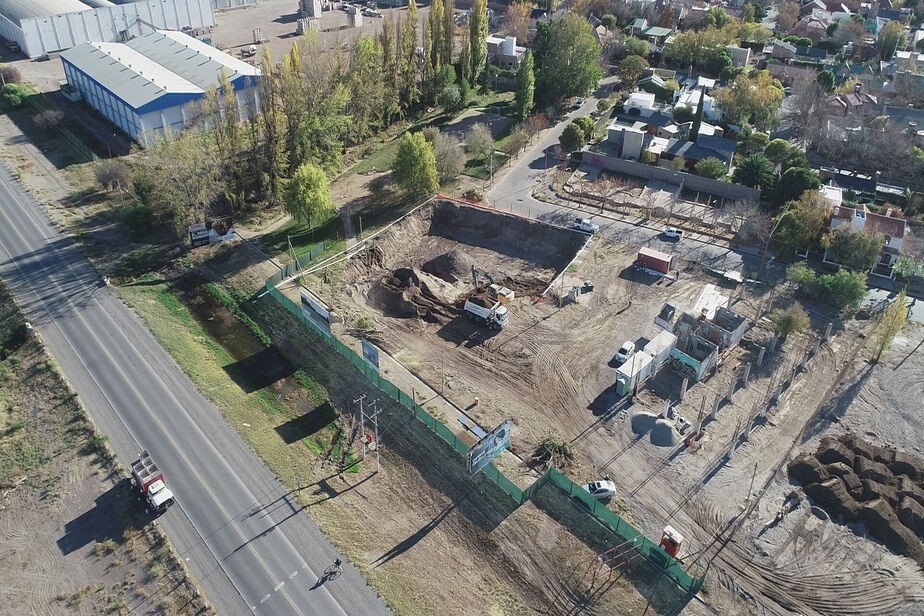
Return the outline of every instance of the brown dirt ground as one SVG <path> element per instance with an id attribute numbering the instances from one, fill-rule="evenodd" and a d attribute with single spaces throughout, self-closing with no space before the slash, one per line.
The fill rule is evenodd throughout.
<path id="1" fill-rule="evenodd" d="M 634 260 L 634 249 L 594 239 L 566 286 L 590 278 L 596 289 L 581 305 L 558 308 L 555 301 L 535 303 L 528 297 L 518 297 L 511 307 L 511 324 L 492 336 L 461 318 L 415 319 L 384 312 L 375 288 L 395 267 L 419 267 L 433 256 L 460 249 L 460 243 L 427 232 L 426 220 L 399 224 L 378 242 L 381 258 L 348 264 L 309 284 L 346 315 L 372 314 L 376 323 L 375 339 L 395 358 L 429 383 L 445 382 L 445 396 L 464 409 L 477 397 L 481 403 L 469 412 L 485 428 L 511 416 L 515 425 L 511 449 L 526 456 L 550 430 L 574 442 L 579 453 L 570 473 L 580 483 L 607 472 L 621 490 L 613 504 L 653 539 L 667 521 L 682 529 L 687 536 L 686 557 L 698 567 L 715 558 L 712 602 L 728 613 L 758 609 L 739 598 L 745 593 L 753 596 L 759 609 L 778 609 L 793 605 L 812 613 L 842 613 L 853 602 L 857 613 L 875 614 L 897 596 L 913 602 L 919 577 L 907 574 L 908 566 L 891 565 L 886 571 L 898 571 L 894 580 L 861 569 L 839 578 L 814 581 L 813 591 L 779 561 L 764 562 L 755 557 L 756 523 L 751 517 L 742 533 L 718 549 L 712 538 L 728 526 L 749 494 L 778 496 L 779 466 L 800 441 L 809 421 L 845 379 L 844 362 L 855 358 L 870 325 L 852 322 L 823 347 L 764 420 L 752 421 L 758 408 L 818 338 L 828 317 L 818 316 L 815 333 L 793 337 L 758 370 L 754 370 L 747 388 L 738 390 L 732 403 L 724 405 L 697 453 L 659 446 L 631 429 L 634 413 L 660 414 L 667 399 L 676 401 L 679 384 L 667 373 L 626 410 L 602 420 L 598 416 L 615 401 L 607 391 L 616 378 L 610 358 L 624 339 L 650 338 L 657 331 L 651 322 L 665 300 L 690 309 L 704 283 L 715 281 L 691 268 L 674 284 L 636 282 L 622 271 Z M 745 363 L 756 360 L 757 345 L 766 344 L 772 333 L 765 319 L 749 332 L 745 344 L 726 355 L 717 374 L 692 388 L 677 410 L 692 420 L 738 377 Z M 768 298 L 763 291 L 727 289 L 735 311 L 751 319 Z M 504 272 L 511 264 L 483 240 L 478 248 L 464 247 L 483 270 Z M 812 557 L 836 572 L 847 543 L 839 542 Z M 733 437 L 747 429 L 751 435 L 730 464 L 722 459 Z M 550 279 L 549 272 L 520 262 L 520 275 Z M 860 605 L 844 587 L 865 588 L 869 601 Z M 768 496 L 754 517 L 781 505 Z M 793 298 L 781 293 L 776 305 L 787 305 Z"/>

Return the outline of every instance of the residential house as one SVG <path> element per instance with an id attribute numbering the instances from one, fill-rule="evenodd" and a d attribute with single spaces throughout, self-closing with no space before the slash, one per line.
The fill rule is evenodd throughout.
<path id="1" fill-rule="evenodd" d="M 798 59 L 823 63 L 827 58 L 827 51 L 821 48 L 806 46 L 796 46 L 795 55 Z"/>
<path id="2" fill-rule="evenodd" d="M 848 94 L 831 95 L 826 102 L 827 109 L 830 113 L 844 117 L 855 115 L 870 118 L 879 115 L 880 107 L 876 97 L 864 92 L 861 90 Z"/>
<path id="3" fill-rule="evenodd" d="M 730 170 L 736 146 L 736 141 L 712 135 L 700 135 L 696 142 L 674 139 L 670 140 L 667 146 L 660 155 L 661 159 L 671 161 L 682 156 L 689 168 L 694 167 L 697 162 L 710 158 L 716 158 L 725 164 L 726 168 Z"/>
<path id="4" fill-rule="evenodd" d="M 672 34 L 673 30 L 670 28 L 655 26 L 651 26 L 641 32 L 641 38 L 648 40 L 650 42 L 657 47 L 663 46 L 667 38 Z"/>
<path id="5" fill-rule="evenodd" d="M 791 59 L 796 57 L 796 46 L 788 42 L 780 40 L 774 40 L 770 54 L 773 58 L 784 59 Z"/>
<path id="6" fill-rule="evenodd" d="M 891 278 L 893 274 L 891 267 L 901 253 L 902 240 L 906 230 L 906 222 L 896 210 L 889 209 L 883 214 L 871 212 L 865 205 L 861 205 L 857 208 L 846 207 L 842 205 L 834 208 L 830 226 L 832 231 L 847 225 L 855 230 L 862 231 L 871 235 L 881 235 L 883 239 L 883 246 L 879 261 L 870 273 Z M 833 263 L 826 249 L 824 261 L 828 263 Z"/>
<path id="7" fill-rule="evenodd" d="M 666 102 L 671 100 L 675 91 L 667 87 L 665 80 L 656 74 L 652 74 L 642 78 L 636 84 L 638 89 L 655 95 L 656 99 Z"/>
<path id="8" fill-rule="evenodd" d="M 641 18 L 636 18 L 633 22 L 630 27 L 630 32 L 633 36 L 640 37 L 642 36 L 642 32 L 648 28 L 648 23 L 647 19 Z"/>
<path id="9" fill-rule="evenodd" d="M 722 119 L 722 111 L 717 107 L 713 98 L 701 90 L 695 89 L 678 91 L 675 95 L 675 101 L 674 108 L 682 107 L 686 107 L 695 111 L 699 105 L 700 97 L 703 97 L 703 117 L 711 122 L 720 122 Z"/>
<path id="10" fill-rule="evenodd" d="M 921 99 L 924 95 L 924 74 L 919 73 L 906 70 L 896 70 L 889 91 L 902 94 L 902 95 L 912 99 Z"/>
<path id="11" fill-rule="evenodd" d="M 516 45 L 516 37 L 510 36 L 504 37 L 496 35 L 489 35 L 486 40 L 487 44 L 488 59 L 488 63 L 504 70 L 517 70 L 525 57 L 527 51 L 526 47 Z"/>
<path id="12" fill-rule="evenodd" d="M 596 26 L 593 30 L 594 37 L 601 46 L 605 48 L 616 41 L 616 35 L 601 24 Z"/>
<path id="13" fill-rule="evenodd" d="M 707 93 L 711 91 L 715 88 L 717 80 L 700 75 L 698 76 L 694 87 L 702 90 Z"/>
<path id="14" fill-rule="evenodd" d="M 818 74 L 817 70 L 813 68 L 803 67 L 784 64 L 774 64 L 767 64 L 767 69 L 770 75 L 779 80 L 785 86 L 791 85 L 795 81 L 803 77 L 816 78 Z"/>
<path id="15" fill-rule="evenodd" d="M 817 43 L 827 37 L 826 31 L 827 25 L 823 20 L 811 16 L 803 18 L 799 21 L 790 33 L 794 36 L 807 38 L 813 41 L 813 43 Z"/>
<path id="16" fill-rule="evenodd" d="M 746 68 L 749 64 L 751 57 L 751 50 L 746 47 L 728 46 L 727 48 L 730 53 L 733 67 L 738 68 Z"/>
<path id="17" fill-rule="evenodd" d="M 648 118 L 659 109 L 655 101 L 655 94 L 647 92 L 633 92 L 624 103 L 623 108 L 626 113 L 632 115 L 638 115 L 644 118 Z"/>
<path id="18" fill-rule="evenodd" d="M 803 3 L 800 9 L 800 17 L 804 17 L 811 16 L 815 10 L 827 11 L 828 10 L 825 3 L 820 0 L 810 0 L 807 2 Z"/>

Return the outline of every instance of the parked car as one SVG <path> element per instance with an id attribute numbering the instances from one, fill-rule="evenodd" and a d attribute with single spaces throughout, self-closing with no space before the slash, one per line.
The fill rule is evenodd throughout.
<path id="1" fill-rule="evenodd" d="M 599 500 L 605 500 L 613 497 L 616 492 L 615 484 L 611 481 L 607 480 L 600 480 L 586 484 L 582 487 L 594 497 Z"/>
<path id="2" fill-rule="evenodd" d="M 588 219 L 577 219 L 573 226 L 573 228 L 579 231 L 590 234 L 594 234 L 599 231 L 599 226 Z"/>
<path id="3" fill-rule="evenodd" d="M 630 341 L 625 341 L 619 349 L 616 354 L 616 359 L 621 363 L 626 362 L 635 349 L 634 343 Z"/>
<path id="4" fill-rule="evenodd" d="M 678 239 L 682 238 L 683 231 L 679 229 L 671 227 L 665 227 L 661 233 L 662 236 L 669 239 Z"/>

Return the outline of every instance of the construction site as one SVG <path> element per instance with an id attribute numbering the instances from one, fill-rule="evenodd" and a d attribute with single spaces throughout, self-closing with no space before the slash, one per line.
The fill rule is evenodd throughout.
<path id="1" fill-rule="evenodd" d="M 685 613 L 924 614 L 924 579 L 917 564 L 866 533 L 850 531 L 848 525 L 862 516 L 840 521 L 837 509 L 826 513 L 790 479 L 786 465 L 832 427 L 822 421 L 832 400 L 851 378 L 871 323 L 840 320 L 814 311 L 811 330 L 779 340 L 766 316 L 772 308 L 793 301 L 786 291 L 742 279 L 739 273 L 710 271 L 639 246 L 616 243 L 571 229 L 448 201 L 423 206 L 339 258 L 317 266 L 302 278 L 308 291 L 328 305 L 333 334 L 357 350 L 363 338 L 381 349 L 380 372 L 407 391 L 426 382 L 427 409 L 468 444 L 508 418 L 513 426 L 509 451 L 494 461 L 508 478 L 525 490 L 539 475 L 536 455 L 550 435 L 562 438 L 573 452 L 560 470 L 579 485 L 606 478 L 615 484 L 616 494 L 604 504 L 657 543 L 668 526 L 683 537 L 676 557 L 692 576 L 706 574 L 705 604 L 686 602 Z M 895 505 L 913 487 L 893 478 Z M 473 315 L 467 306 L 476 297 L 491 315 Z M 623 363 L 616 354 L 625 342 L 635 350 Z M 279 288 L 297 303 L 299 288 Z"/>

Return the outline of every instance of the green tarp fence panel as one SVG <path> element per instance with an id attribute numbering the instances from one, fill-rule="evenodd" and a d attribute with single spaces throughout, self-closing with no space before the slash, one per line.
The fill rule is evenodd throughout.
<path id="1" fill-rule="evenodd" d="M 692 577 L 682 567 L 679 562 L 669 556 L 656 544 L 611 510 L 591 496 L 588 492 L 552 467 L 525 490 L 519 488 L 492 463 L 485 468 L 485 476 L 520 505 L 532 499 L 538 490 L 549 482 L 563 493 L 580 502 L 589 514 L 624 541 L 629 542 L 655 567 L 659 569 L 683 589 L 695 595 L 704 585 L 704 577 Z M 444 424 L 429 413 L 398 387 L 383 377 L 359 355 L 334 336 L 321 331 L 308 319 L 304 317 L 300 306 L 284 295 L 276 288 L 276 284 L 290 275 L 286 267 L 268 280 L 266 286 L 268 293 L 293 314 L 297 316 L 335 350 L 364 374 L 366 378 L 386 395 L 414 413 L 415 417 L 455 450 L 463 458 L 467 456 L 469 447 Z"/>

